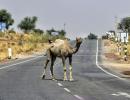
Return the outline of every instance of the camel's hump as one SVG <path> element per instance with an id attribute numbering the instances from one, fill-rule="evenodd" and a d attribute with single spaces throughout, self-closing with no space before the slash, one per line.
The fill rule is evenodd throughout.
<path id="1" fill-rule="evenodd" d="M 65 42 L 65 41 L 60 39 L 56 39 L 54 43 L 52 44 L 55 46 L 60 46 L 66 43 Z"/>
<path id="2" fill-rule="evenodd" d="M 56 38 L 55 43 L 61 43 L 59 42 L 64 43 L 65 41 L 66 40 L 57 39 Z"/>

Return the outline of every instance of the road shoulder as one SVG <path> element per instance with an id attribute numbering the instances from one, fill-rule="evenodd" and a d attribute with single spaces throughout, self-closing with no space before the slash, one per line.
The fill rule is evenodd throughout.
<path id="1" fill-rule="evenodd" d="M 104 68 L 105 68 L 113 72 L 118 74 L 122 77 L 126 78 L 130 78 L 130 66 L 129 62 L 125 62 L 118 56 L 117 55 L 117 54 L 112 51 L 115 51 L 116 49 L 113 45 L 113 44 L 106 45 L 106 41 L 103 41 L 102 47 L 103 53 L 101 57 L 102 61 L 100 64 L 104 66 Z M 108 41 L 107 42 L 108 44 Z"/>

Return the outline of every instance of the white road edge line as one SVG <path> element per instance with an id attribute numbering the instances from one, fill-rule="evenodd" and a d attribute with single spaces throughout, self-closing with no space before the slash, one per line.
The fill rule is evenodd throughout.
<path id="1" fill-rule="evenodd" d="M 5 66 L 0 68 L 0 70 L 4 69 L 17 65 L 30 61 L 36 59 L 40 57 L 44 57 L 43 56 L 40 56 L 27 60 L 17 63 L 11 65 Z"/>
<path id="2" fill-rule="evenodd" d="M 78 98 L 80 100 L 84 100 L 84 98 L 83 98 L 78 95 L 74 95 L 74 97 Z"/>
<path id="3" fill-rule="evenodd" d="M 109 72 L 105 70 L 100 66 L 99 67 L 98 60 L 98 38 L 97 40 L 97 45 L 96 58 L 96 63 L 97 67 L 107 74 L 115 77 L 121 80 L 125 80 L 124 79 Z"/>

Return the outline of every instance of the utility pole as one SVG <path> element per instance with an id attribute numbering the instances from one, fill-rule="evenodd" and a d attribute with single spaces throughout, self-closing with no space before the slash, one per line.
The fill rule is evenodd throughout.
<path id="1" fill-rule="evenodd" d="M 65 32 L 66 23 L 64 23 L 64 30 Z"/>

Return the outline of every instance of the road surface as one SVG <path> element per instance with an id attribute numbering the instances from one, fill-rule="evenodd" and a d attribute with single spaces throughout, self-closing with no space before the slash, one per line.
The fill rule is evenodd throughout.
<path id="1" fill-rule="evenodd" d="M 0 65 L 0 100 L 130 100 L 130 81 L 126 79 L 123 79 L 116 75 L 103 68 L 104 67 L 99 65 L 99 61 L 101 61 L 100 56 L 102 53 L 101 44 L 101 40 L 84 40 L 78 52 L 78 53 L 73 56 L 73 76 L 75 80 L 72 82 L 67 81 L 63 81 L 63 69 L 62 64 L 60 59 L 57 59 L 54 68 L 55 77 L 56 77 L 58 81 L 54 81 L 50 80 L 49 70 L 49 66 L 47 70 L 47 75 L 45 80 L 41 80 L 40 76 L 41 76 L 43 69 L 43 64 L 45 61 L 45 57 L 43 56 L 38 56 L 30 58 L 24 60 L 20 60 L 12 62 L 2 65 Z"/>

